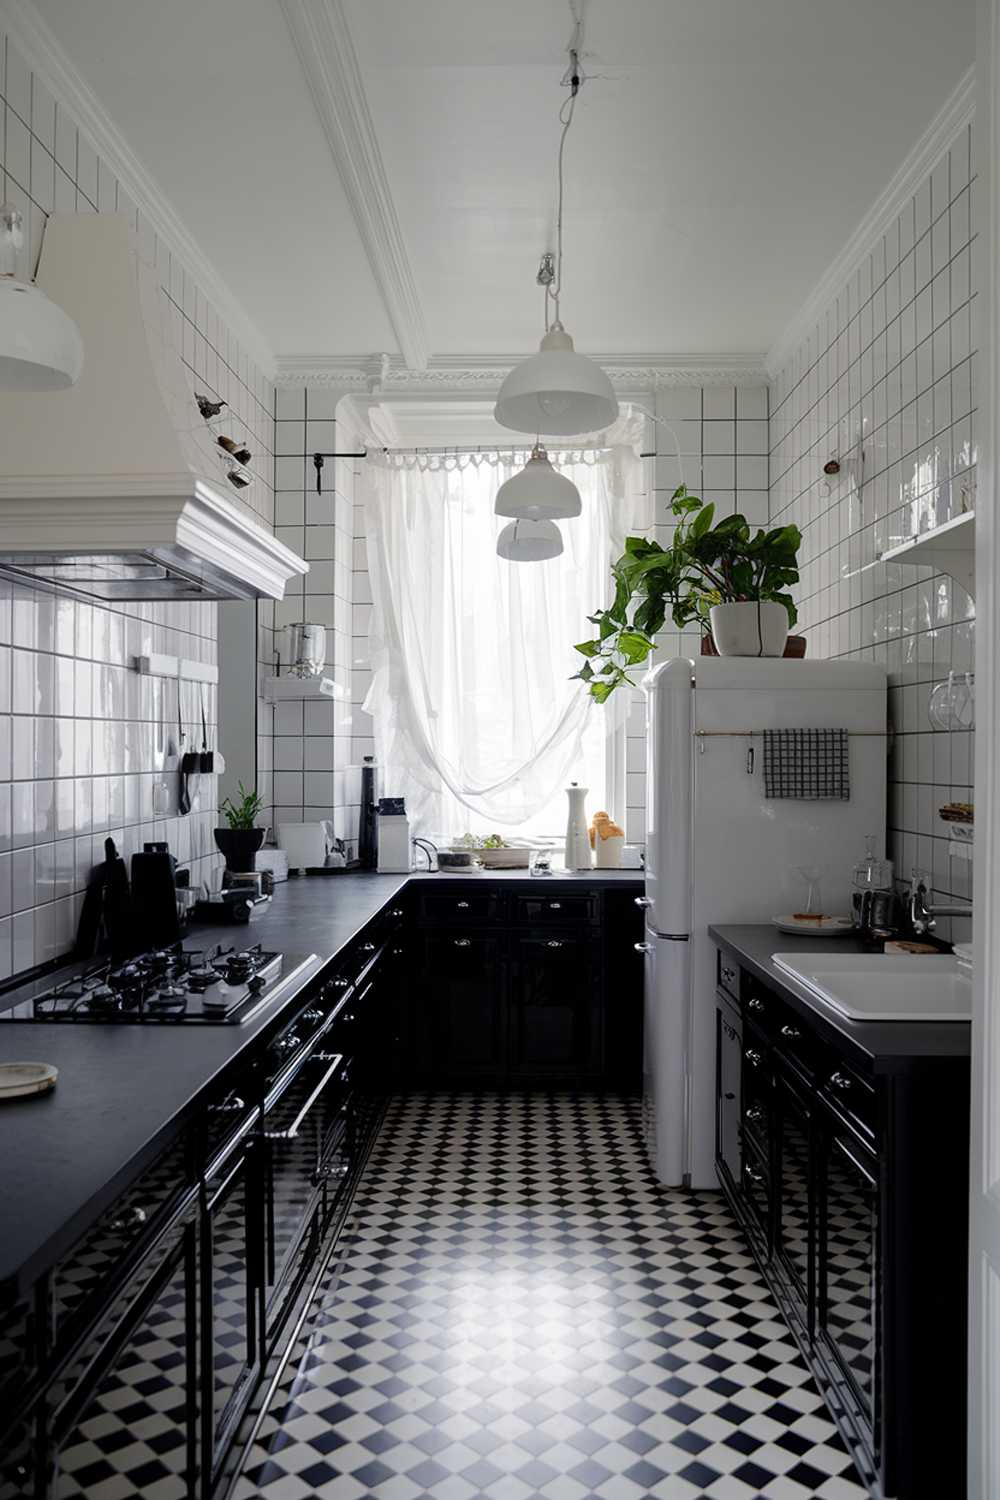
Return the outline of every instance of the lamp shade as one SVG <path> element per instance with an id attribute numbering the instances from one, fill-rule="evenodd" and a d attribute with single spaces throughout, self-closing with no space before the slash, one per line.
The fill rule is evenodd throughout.
<path id="1" fill-rule="evenodd" d="M 558 520 L 580 516 L 582 506 L 578 489 L 572 482 L 553 468 L 545 450 L 536 446 L 524 468 L 501 485 L 496 496 L 495 511 L 498 515 L 516 518 Z"/>
<path id="2" fill-rule="evenodd" d="M 526 519 L 511 521 L 500 533 L 497 543 L 497 554 L 508 561 L 523 562 L 544 560 L 560 555 L 563 550 L 562 537 L 556 524 L 550 520 Z"/>
<path id="3" fill-rule="evenodd" d="M 509 372 L 499 391 L 494 414 L 498 424 L 516 431 L 552 435 L 570 435 L 602 430 L 618 419 L 619 407 L 611 383 L 604 371 L 593 361 L 575 352 L 572 339 L 557 322 L 541 340 L 539 353 L 522 362 Z"/>
<path id="4" fill-rule="evenodd" d="M 83 365 L 83 345 L 76 323 L 36 286 L 4 275 L 0 280 L 0 388 L 23 390 L 52 391 L 66 388 L 78 381 Z"/>

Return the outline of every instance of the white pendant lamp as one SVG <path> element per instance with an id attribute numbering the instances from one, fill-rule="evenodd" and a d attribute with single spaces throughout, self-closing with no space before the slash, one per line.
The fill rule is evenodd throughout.
<path id="1" fill-rule="evenodd" d="M 584 78 L 580 58 L 582 47 L 582 23 L 577 18 L 569 49 L 570 63 L 563 80 L 572 90 L 559 113 L 562 127 L 558 151 L 558 197 L 556 221 L 557 252 L 544 254 L 536 280 L 545 288 L 546 330 L 537 353 L 513 368 L 501 385 L 493 415 L 500 425 L 519 432 L 564 436 L 601 431 L 617 420 L 620 411 L 609 377 L 595 362 L 575 351 L 572 339 L 559 320 L 563 262 L 563 159 L 566 136 L 573 119 L 576 99 Z"/>
<path id="2" fill-rule="evenodd" d="M 497 493 L 495 504 L 495 514 L 520 519 L 549 520 L 568 519 L 580 516 L 582 506 L 578 489 L 572 482 L 553 468 L 546 452 L 540 445 L 536 445 L 523 469 L 502 484 Z"/>
<path id="3" fill-rule="evenodd" d="M 51 391 L 68 388 L 79 379 L 83 363 L 82 339 L 75 322 L 34 283 L 18 280 L 16 276 L 16 257 L 24 242 L 22 214 L 13 205 L 0 205 L 0 389 Z"/>
<path id="4" fill-rule="evenodd" d="M 497 552 L 500 557 L 513 562 L 541 561 L 560 555 L 563 550 L 562 536 L 554 522 L 542 519 L 518 519 L 510 522 L 500 533 L 497 543 Z"/>

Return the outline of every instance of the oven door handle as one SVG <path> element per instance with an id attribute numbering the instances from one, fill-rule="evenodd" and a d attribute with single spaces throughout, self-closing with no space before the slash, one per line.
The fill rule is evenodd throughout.
<path id="1" fill-rule="evenodd" d="M 292 1141 L 296 1138 L 305 1119 L 333 1077 L 339 1070 L 343 1061 L 343 1054 L 333 1054 L 332 1059 L 319 1082 L 309 1095 L 292 1123 L 287 1129 L 280 1131 L 262 1131 L 262 1138 L 269 1141 L 280 1142 Z M 322 1054 L 324 1061 L 331 1054 Z"/>

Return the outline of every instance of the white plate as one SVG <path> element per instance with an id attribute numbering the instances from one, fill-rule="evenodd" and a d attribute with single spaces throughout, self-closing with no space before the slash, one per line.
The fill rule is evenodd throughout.
<path id="1" fill-rule="evenodd" d="M 819 936 L 828 937 L 848 936 L 856 930 L 850 916 L 824 916 L 813 919 L 798 920 L 792 915 L 783 915 L 771 918 L 772 924 L 780 931 L 784 933 L 815 937 Z"/>
<path id="2" fill-rule="evenodd" d="M 0 1063 L 0 1100 L 47 1092 L 54 1087 L 58 1074 L 58 1069 L 50 1064 L 36 1062 Z"/>

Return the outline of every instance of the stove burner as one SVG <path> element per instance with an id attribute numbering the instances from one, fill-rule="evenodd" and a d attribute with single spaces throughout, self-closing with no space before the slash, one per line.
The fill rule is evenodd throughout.
<path id="1" fill-rule="evenodd" d="M 207 965 L 202 965 L 189 970 L 186 976 L 186 980 L 189 990 L 199 994 L 203 993 L 212 986 L 220 982 L 221 976 L 217 970 Z"/>
<path id="2" fill-rule="evenodd" d="M 110 1014 L 118 1011 L 120 1004 L 119 998 L 109 984 L 101 984 L 82 997 L 87 1010 L 96 1014 Z"/>

